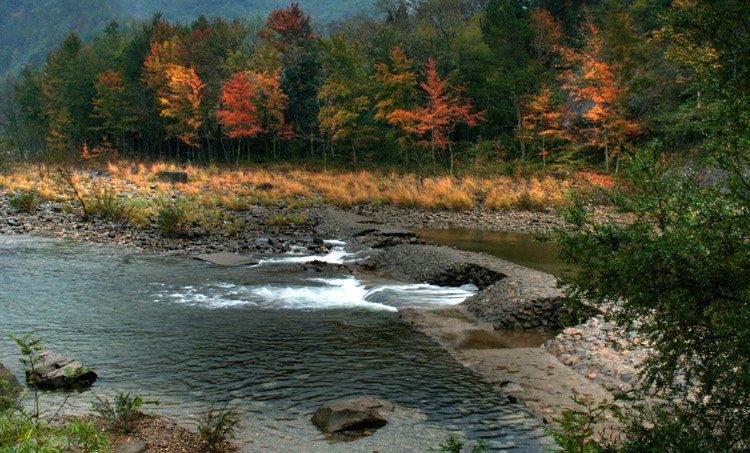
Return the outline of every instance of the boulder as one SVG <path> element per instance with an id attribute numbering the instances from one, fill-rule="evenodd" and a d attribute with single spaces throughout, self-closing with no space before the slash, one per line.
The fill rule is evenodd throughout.
<path id="1" fill-rule="evenodd" d="M 35 367 L 35 373 L 28 369 L 26 371 L 26 379 L 29 384 L 41 389 L 67 389 L 91 386 L 97 378 L 97 374 L 86 367 L 80 362 L 76 360 L 64 357 L 51 351 L 45 351 L 40 354 L 41 361 Z"/>
<path id="2" fill-rule="evenodd" d="M 159 179 L 164 182 L 179 183 L 187 183 L 188 177 L 187 173 L 182 171 L 162 171 L 159 175 Z"/>
<path id="3" fill-rule="evenodd" d="M 388 421 L 385 417 L 395 409 L 394 404 L 371 397 L 360 397 L 355 399 L 334 401 L 318 408 L 312 418 L 312 423 L 322 431 L 328 433 L 375 428 L 379 428 L 385 425 Z"/>
<path id="4" fill-rule="evenodd" d="M 0 411 L 12 406 L 15 404 L 23 388 L 17 378 L 0 362 Z"/>

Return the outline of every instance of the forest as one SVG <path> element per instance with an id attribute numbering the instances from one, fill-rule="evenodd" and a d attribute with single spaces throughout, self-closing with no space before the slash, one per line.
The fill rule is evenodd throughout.
<path id="1" fill-rule="evenodd" d="M 87 44 L 74 30 L 38 66 L 27 65 L 17 73 L 7 72 L 0 87 L 0 151 L 5 159 L 77 159 L 103 155 L 197 163 L 295 161 L 350 167 L 375 165 L 453 173 L 455 169 L 501 168 L 503 162 L 521 160 L 543 167 L 589 167 L 617 173 L 629 151 L 650 140 L 659 139 L 667 151 L 695 149 L 703 137 L 700 122 L 710 101 L 702 101 L 695 70 L 669 58 L 674 48 L 669 27 L 659 20 L 669 1 L 463 0 L 378 0 L 373 14 L 363 14 L 323 25 L 314 23 L 296 2 L 255 20 L 198 17 L 190 22 L 171 22 L 158 13 L 150 20 L 124 26 L 113 21 Z"/>

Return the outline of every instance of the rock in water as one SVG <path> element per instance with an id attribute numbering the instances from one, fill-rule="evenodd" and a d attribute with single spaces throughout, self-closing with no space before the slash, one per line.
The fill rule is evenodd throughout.
<path id="1" fill-rule="evenodd" d="M 369 428 L 380 428 L 389 421 L 385 418 L 385 414 L 392 412 L 396 406 L 388 402 L 371 397 L 360 397 L 355 399 L 334 401 L 318 408 L 312 418 L 312 423 L 323 432 L 331 433 Z"/>
<path id="2" fill-rule="evenodd" d="M 28 369 L 26 371 L 26 378 L 28 383 L 40 389 L 52 389 L 86 387 L 93 384 L 97 378 L 97 374 L 86 367 L 80 362 L 73 359 L 64 357 L 51 351 L 45 351 L 40 354 L 41 361 L 35 367 L 35 373 Z"/>
<path id="3" fill-rule="evenodd" d="M 0 365 L 0 411 L 12 406 L 15 404 L 22 389 L 22 387 L 16 376 L 11 373 L 1 362 Z"/>

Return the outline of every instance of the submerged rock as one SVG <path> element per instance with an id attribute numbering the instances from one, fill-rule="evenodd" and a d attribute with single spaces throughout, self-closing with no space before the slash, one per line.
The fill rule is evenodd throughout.
<path id="1" fill-rule="evenodd" d="M 312 418 L 312 423 L 322 431 L 328 433 L 375 428 L 379 428 L 387 424 L 386 414 L 393 412 L 395 408 L 394 404 L 371 397 L 360 397 L 355 399 L 334 401 L 318 408 Z"/>
<path id="2" fill-rule="evenodd" d="M 35 373 L 28 369 L 26 371 L 26 379 L 29 384 L 41 389 L 67 389 L 90 386 L 95 382 L 98 377 L 96 373 L 86 367 L 80 362 L 76 360 L 64 357 L 51 351 L 45 351 L 40 354 L 41 362 L 35 366 Z"/>

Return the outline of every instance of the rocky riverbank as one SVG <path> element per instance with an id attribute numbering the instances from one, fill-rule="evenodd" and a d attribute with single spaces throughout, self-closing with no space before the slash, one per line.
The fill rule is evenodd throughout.
<path id="1" fill-rule="evenodd" d="M 480 289 L 477 295 L 467 300 L 453 312 L 405 312 L 405 319 L 443 345 L 457 360 L 497 385 L 499 391 L 526 405 L 530 411 L 548 420 L 572 404 L 568 398 L 574 394 L 588 396 L 593 401 L 613 397 L 609 391 L 627 390 L 637 377 L 637 366 L 649 352 L 634 334 L 620 335 L 615 327 L 595 317 L 583 325 L 565 329 L 556 337 L 542 336 L 530 343 L 506 342 L 510 335 L 524 335 L 522 331 L 556 331 L 561 329 L 562 293 L 556 287 L 554 277 L 486 255 L 427 245 L 410 228 L 467 227 L 500 230 L 529 231 L 561 225 L 561 220 L 556 214 L 519 212 L 499 213 L 476 210 L 468 212 L 433 212 L 385 207 L 362 207 L 347 211 L 316 204 L 300 209 L 292 209 L 283 205 L 257 205 L 232 213 L 246 225 L 231 236 L 223 230 L 203 232 L 196 230 L 182 238 L 168 237 L 156 228 L 116 222 L 92 217 L 85 222 L 76 214 L 66 213 L 60 203 L 46 202 L 29 212 L 20 212 L 10 206 L 9 196 L 3 193 L 0 197 L 0 234 L 47 234 L 63 238 L 128 245 L 144 251 L 193 255 L 226 251 L 255 258 L 292 251 L 314 255 L 327 253 L 330 249 L 324 239 L 344 240 L 351 250 L 370 250 L 368 259 L 351 268 L 352 272 L 376 272 L 407 281 L 453 286 L 471 283 Z M 268 220 L 274 217 L 305 214 L 306 222 L 299 224 L 276 225 Z"/>

